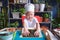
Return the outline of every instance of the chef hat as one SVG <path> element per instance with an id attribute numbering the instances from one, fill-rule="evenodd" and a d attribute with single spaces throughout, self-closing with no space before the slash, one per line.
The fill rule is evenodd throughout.
<path id="1" fill-rule="evenodd" d="M 27 13 L 29 11 L 34 12 L 34 4 L 28 3 L 25 5 L 25 9 Z"/>

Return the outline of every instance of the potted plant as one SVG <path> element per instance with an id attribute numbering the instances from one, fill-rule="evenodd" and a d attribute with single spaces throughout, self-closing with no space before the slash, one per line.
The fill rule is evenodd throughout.
<path id="1" fill-rule="evenodd" d="M 39 0 L 40 8 L 40 12 L 43 12 L 45 7 L 45 0 Z"/>
<path id="2" fill-rule="evenodd" d="M 18 21 L 15 22 L 10 24 L 11 27 L 13 27 L 17 28 L 19 25 Z"/>
<path id="3" fill-rule="evenodd" d="M 50 22 L 50 14 L 49 13 L 45 13 L 43 16 L 44 18 L 44 22 Z"/>
<path id="4" fill-rule="evenodd" d="M 17 10 L 19 9 L 14 8 L 12 11 L 13 18 L 19 18 L 19 13 L 21 13 Z"/>
<path id="5" fill-rule="evenodd" d="M 35 12 L 39 12 L 39 4 L 34 4 L 35 6 Z"/>
<path id="6" fill-rule="evenodd" d="M 33 0 L 33 2 L 35 6 L 35 12 L 39 12 L 39 4 L 38 0 Z"/>

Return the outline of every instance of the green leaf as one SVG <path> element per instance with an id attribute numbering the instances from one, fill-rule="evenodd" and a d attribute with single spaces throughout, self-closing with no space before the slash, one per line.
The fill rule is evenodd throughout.
<path id="1" fill-rule="evenodd" d="M 44 18 L 49 18 L 50 16 L 50 14 L 46 13 L 44 14 L 43 15 Z"/>
<path id="2" fill-rule="evenodd" d="M 21 15 L 25 13 L 25 9 L 23 8 L 19 9 L 19 10 L 21 14 Z"/>
<path id="3" fill-rule="evenodd" d="M 15 27 L 17 27 L 19 24 L 17 20 L 15 23 Z"/>
<path id="4" fill-rule="evenodd" d="M 60 27 L 60 24 L 57 25 Z"/>

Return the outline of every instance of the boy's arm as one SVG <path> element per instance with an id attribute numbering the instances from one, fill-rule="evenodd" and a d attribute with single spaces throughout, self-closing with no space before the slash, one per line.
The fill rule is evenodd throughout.
<path id="1" fill-rule="evenodd" d="M 23 24 L 24 30 L 28 30 L 25 22 Z"/>
<path id="2" fill-rule="evenodd" d="M 36 23 L 36 32 L 34 34 L 35 36 L 39 36 L 41 30 L 40 29 L 39 23 Z"/>
<path id="3" fill-rule="evenodd" d="M 40 32 L 40 27 L 39 23 L 36 23 L 36 30 Z"/>
<path id="4" fill-rule="evenodd" d="M 29 30 L 27 28 L 27 24 L 26 19 L 24 19 L 23 24 L 24 30 L 28 31 L 26 30 Z"/>

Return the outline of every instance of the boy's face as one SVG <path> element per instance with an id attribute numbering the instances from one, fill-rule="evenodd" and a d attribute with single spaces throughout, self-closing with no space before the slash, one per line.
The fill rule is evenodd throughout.
<path id="1" fill-rule="evenodd" d="M 34 17 L 34 12 L 27 12 L 26 14 L 26 18 L 30 20 Z"/>

